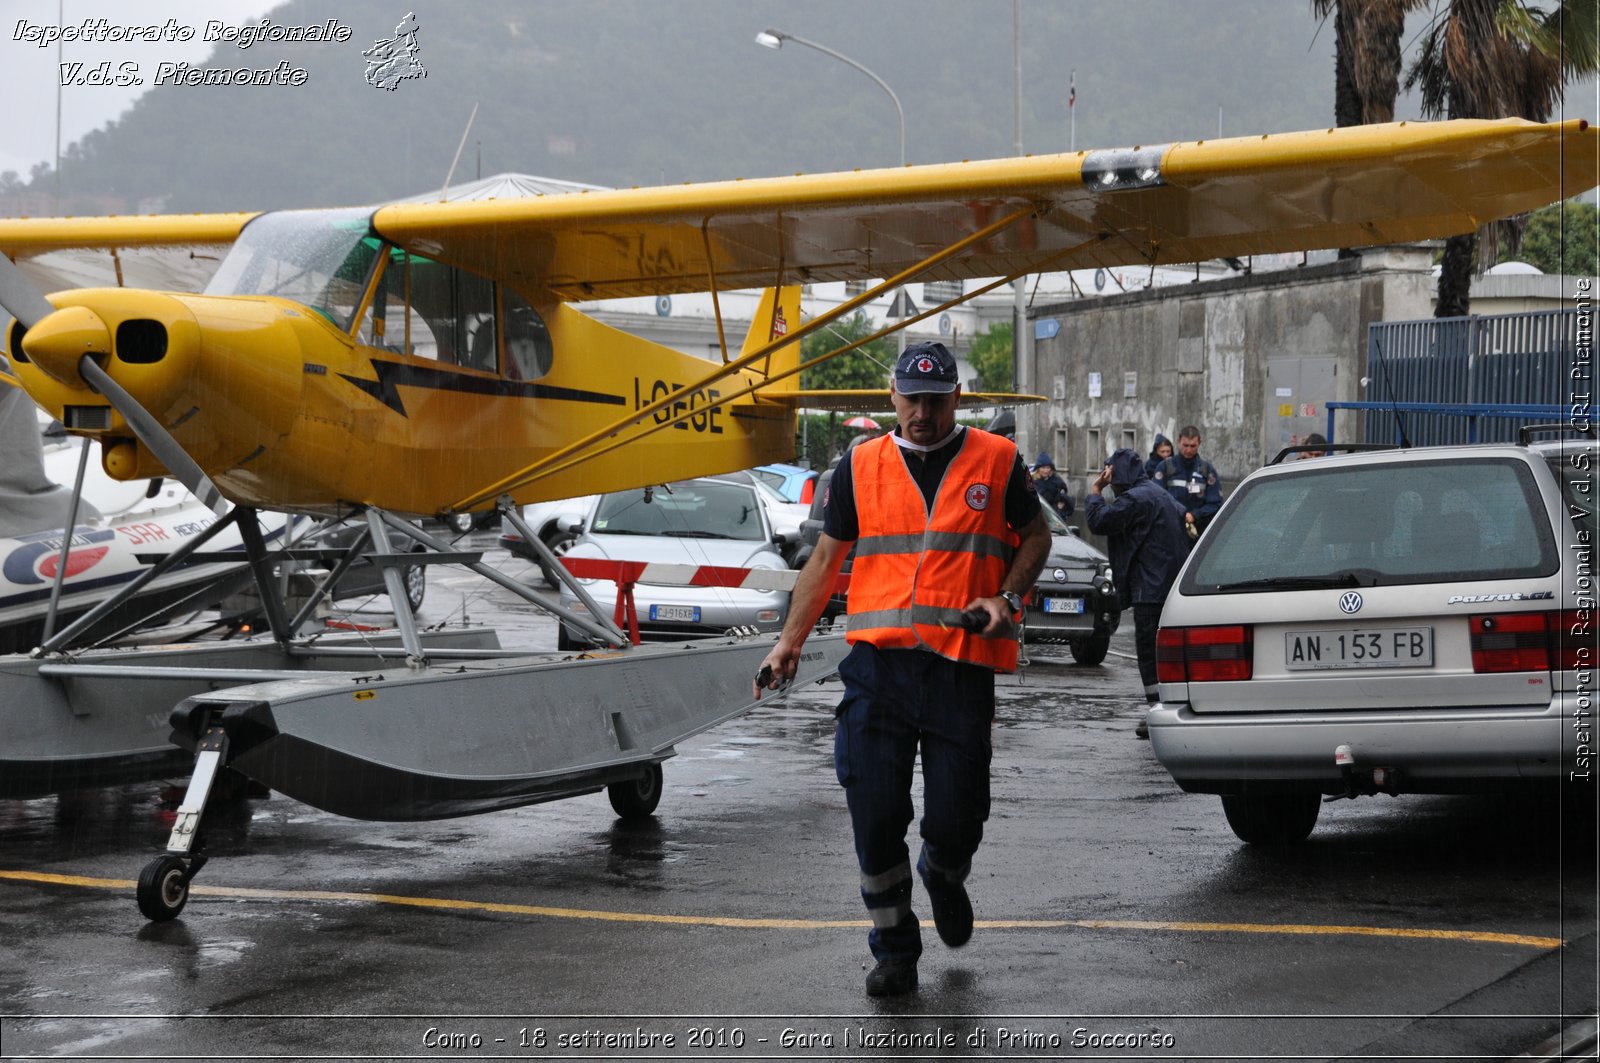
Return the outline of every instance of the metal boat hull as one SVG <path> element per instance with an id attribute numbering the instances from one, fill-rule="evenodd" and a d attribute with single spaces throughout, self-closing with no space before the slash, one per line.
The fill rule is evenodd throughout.
<path id="1" fill-rule="evenodd" d="M 563 798 L 643 776 L 650 766 L 673 755 L 675 745 L 752 708 L 751 681 L 773 640 L 712 639 L 667 646 L 647 646 L 605 655 L 539 655 L 355 675 L 319 675 L 198 694 L 174 712 L 175 739 L 193 744 L 207 721 L 221 724 L 229 739 L 228 765 L 272 789 L 337 815 L 370 820 L 411 820 L 455 817 Z M 846 650 L 842 634 L 812 637 L 798 683 L 832 675 Z"/>
<path id="2" fill-rule="evenodd" d="M 313 648 L 287 653 L 270 639 L 131 649 L 84 651 L 66 659 L 37 659 L 16 655 L 0 657 L 0 798 L 30 798 L 81 788 L 184 776 L 192 770 L 193 754 L 173 744 L 169 718 L 172 708 L 193 695 L 247 681 L 249 671 L 348 671 L 352 663 L 348 657 L 318 656 Z M 495 634 L 485 628 L 429 633 L 429 646 L 492 651 L 499 646 Z M 375 644 L 394 646 L 396 637 L 363 640 L 332 638 L 320 640 L 315 646 L 329 648 Z"/>

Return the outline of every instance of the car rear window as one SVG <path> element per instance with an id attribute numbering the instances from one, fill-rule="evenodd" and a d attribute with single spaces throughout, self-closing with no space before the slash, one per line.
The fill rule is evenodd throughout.
<path id="1" fill-rule="evenodd" d="M 1318 467 L 1313 460 L 1306 470 L 1247 481 L 1201 540 L 1181 583 L 1182 594 L 1193 595 L 1348 586 L 1368 586 L 1549 576 L 1556 571 L 1560 559 L 1531 469 L 1519 459 L 1480 459 L 1369 464 L 1342 468 Z"/>
<path id="2" fill-rule="evenodd" d="M 1549 467 L 1562 487 L 1564 507 L 1580 537 L 1580 542 L 1594 542 L 1597 535 L 1597 509 L 1595 472 L 1596 454 L 1594 450 L 1552 454 L 1548 460 Z"/>

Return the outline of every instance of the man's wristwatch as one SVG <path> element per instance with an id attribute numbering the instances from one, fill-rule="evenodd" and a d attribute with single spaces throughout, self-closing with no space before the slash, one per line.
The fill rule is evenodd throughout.
<path id="1" fill-rule="evenodd" d="M 1023 613 L 1023 600 L 1017 593 L 1007 590 L 1003 590 L 996 596 L 1004 599 L 1010 608 L 1013 615 L 1017 615 Z"/>

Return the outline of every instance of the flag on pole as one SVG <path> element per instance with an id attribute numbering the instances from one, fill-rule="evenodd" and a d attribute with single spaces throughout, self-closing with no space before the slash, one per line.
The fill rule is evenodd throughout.
<path id="1" fill-rule="evenodd" d="M 1075 68 L 1069 75 L 1069 98 L 1068 105 L 1070 110 L 1075 104 L 1076 95 L 1075 82 Z"/>

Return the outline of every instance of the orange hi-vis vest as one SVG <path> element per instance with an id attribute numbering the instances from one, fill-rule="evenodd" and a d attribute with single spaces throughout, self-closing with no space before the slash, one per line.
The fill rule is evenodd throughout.
<path id="1" fill-rule="evenodd" d="M 1004 493 L 1016 462 L 1016 448 L 1009 440 L 978 430 L 968 429 L 937 490 L 931 514 L 891 435 L 856 446 L 849 457 L 859 526 L 848 598 L 847 642 L 866 642 L 883 649 L 923 647 L 947 658 L 1009 672 L 1016 669 L 1019 648 L 1013 638 L 987 638 L 960 629 L 959 614 L 972 599 L 997 594 L 1010 567 L 1016 540 L 1004 514 Z"/>

